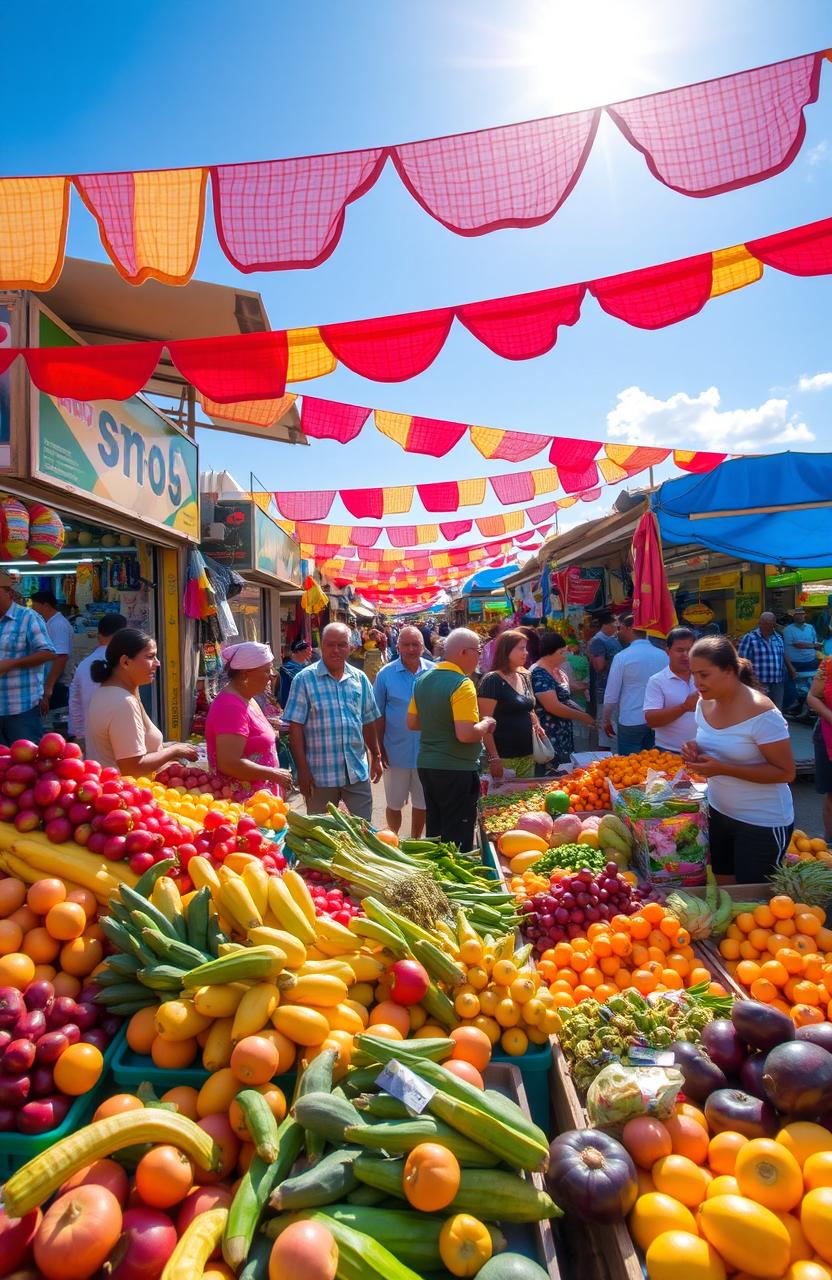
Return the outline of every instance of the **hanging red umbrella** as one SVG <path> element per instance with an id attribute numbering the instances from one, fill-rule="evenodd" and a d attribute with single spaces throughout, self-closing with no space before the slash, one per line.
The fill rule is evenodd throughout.
<path id="1" fill-rule="evenodd" d="M 641 518 L 634 534 L 632 546 L 634 567 L 633 574 L 634 581 L 633 600 L 634 626 L 640 630 L 649 630 L 665 635 L 677 623 L 676 615 L 663 563 L 661 540 L 657 521 L 652 511 L 648 511 Z"/>

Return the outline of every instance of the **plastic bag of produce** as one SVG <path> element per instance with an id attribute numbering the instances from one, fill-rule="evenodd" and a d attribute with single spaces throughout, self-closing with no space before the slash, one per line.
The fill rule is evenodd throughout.
<path id="1" fill-rule="evenodd" d="M 644 784 L 627 787 L 620 792 L 609 782 L 613 811 L 625 824 L 632 834 L 634 843 L 633 865 L 641 879 L 665 888 L 704 885 L 709 857 L 706 795 L 704 784 L 692 782 L 683 771 L 672 778 L 650 771 Z"/>
<path id="2" fill-rule="evenodd" d="M 611 1129 L 621 1128 L 629 1120 L 642 1114 L 662 1119 L 668 1118 L 672 1113 L 676 1098 L 683 1086 L 683 1074 L 675 1067 L 650 1066 L 638 1067 L 626 1066 L 620 1063 L 611 1063 L 600 1072 L 588 1089 L 586 1105 L 591 1125 Z"/>

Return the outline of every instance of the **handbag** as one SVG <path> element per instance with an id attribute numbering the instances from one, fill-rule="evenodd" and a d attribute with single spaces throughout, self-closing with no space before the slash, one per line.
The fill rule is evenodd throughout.
<path id="1" fill-rule="evenodd" d="M 534 760 L 536 764 L 546 764 L 552 761 L 555 755 L 555 751 L 548 737 L 535 732 L 533 735 L 533 748 L 532 752 Z"/>

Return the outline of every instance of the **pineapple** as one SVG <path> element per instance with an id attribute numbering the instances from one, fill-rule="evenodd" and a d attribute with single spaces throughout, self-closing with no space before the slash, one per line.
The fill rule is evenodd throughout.
<path id="1" fill-rule="evenodd" d="M 832 867 L 819 860 L 806 860 L 782 861 L 769 879 L 774 893 L 789 896 L 793 901 L 826 907 L 832 899 Z"/>

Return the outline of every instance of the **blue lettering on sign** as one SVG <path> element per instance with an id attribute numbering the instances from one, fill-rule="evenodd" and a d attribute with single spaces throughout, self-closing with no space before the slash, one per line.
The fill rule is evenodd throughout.
<path id="1" fill-rule="evenodd" d="M 133 478 L 142 488 L 147 481 L 154 494 L 160 498 L 166 491 L 173 508 L 178 508 L 182 501 L 183 493 L 181 470 L 185 466 L 179 442 L 174 439 L 170 439 L 167 460 L 160 445 L 154 444 L 147 451 L 144 437 L 125 423 L 118 423 L 109 411 L 102 409 L 98 421 L 100 439 L 98 453 L 104 466 L 111 469 L 121 465 L 125 478 Z"/>

